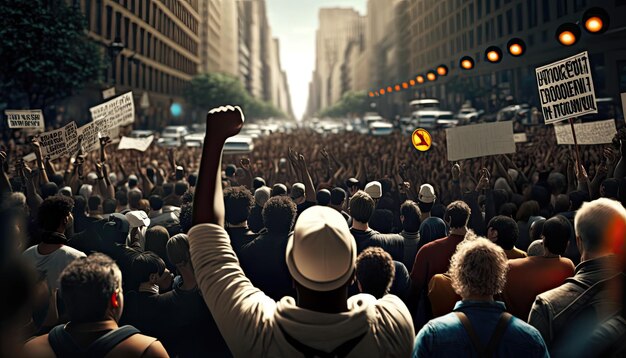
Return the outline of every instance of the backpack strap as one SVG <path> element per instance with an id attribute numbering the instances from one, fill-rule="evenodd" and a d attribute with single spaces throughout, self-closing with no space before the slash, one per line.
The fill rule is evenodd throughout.
<path id="1" fill-rule="evenodd" d="M 507 328 L 512 316 L 507 312 L 503 312 L 490 339 L 485 352 L 488 357 L 492 357 L 502 338 Z"/>
<path id="2" fill-rule="evenodd" d="M 120 343 L 128 338 L 133 335 L 140 333 L 140 331 L 134 327 L 130 325 L 125 325 L 109 332 L 99 338 L 90 345 L 87 350 L 86 356 L 95 357 L 103 357 L 105 356 Z"/>
<path id="3" fill-rule="evenodd" d="M 454 312 L 457 317 L 461 322 L 469 337 L 471 342 L 479 357 L 487 357 L 485 349 L 477 335 L 468 317 L 461 311 Z"/>
<path id="4" fill-rule="evenodd" d="M 330 352 L 325 352 L 308 346 L 289 335 L 283 328 L 279 326 L 287 342 L 294 348 L 308 358 L 318 357 L 327 358 L 333 358 L 337 357 L 342 358 L 347 356 L 359 343 L 363 339 L 367 332 L 364 333 L 343 343 Z"/>
<path id="5" fill-rule="evenodd" d="M 57 357 L 75 357 L 81 355 L 82 350 L 76 343 L 70 335 L 65 330 L 65 325 L 61 324 L 56 326 L 51 329 L 48 335 L 48 341 L 52 349 Z"/>

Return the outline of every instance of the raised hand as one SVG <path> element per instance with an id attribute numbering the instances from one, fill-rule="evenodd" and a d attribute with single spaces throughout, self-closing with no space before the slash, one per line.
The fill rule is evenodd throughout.
<path id="1" fill-rule="evenodd" d="M 224 140 L 239 133 L 244 123 L 244 116 L 239 106 L 223 106 L 210 110 L 207 114 L 206 120 L 207 120 L 206 132 L 215 138 L 219 138 Z"/>
<path id="2" fill-rule="evenodd" d="M 103 148 L 107 145 L 111 143 L 112 142 L 110 138 L 111 137 L 105 136 L 100 138 L 99 137 L 100 146 Z"/>
<path id="3" fill-rule="evenodd" d="M 458 181 L 460 176 L 461 170 L 460 165 L 457 163 L 455 163 L 452 167 L 451 169 L 452 179 L 456 181 L 457 179 Z"/>

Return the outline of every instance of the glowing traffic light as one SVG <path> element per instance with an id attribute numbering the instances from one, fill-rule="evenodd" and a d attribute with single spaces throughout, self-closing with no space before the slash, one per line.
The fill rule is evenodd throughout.
<path id="1" fill-rule="evenodd" d="M 388 94 L 389 93 L 393 92 L 393 90 L 391 86 L 388 86 L 387 89 Z"/>
<path id="2" fill-rule="evenodd" d="M 407 82 L 403 82 L 402 84 L 402 88 L 404 89 L 408 89 L 408 87 L 409 87 Z"/>
<path id="3" fill-rule="evenodd" d="M 500 48 L 496 46 L 489 46 L 485 51 L 485 58 L 488 62 L 495 63 L 499 63 L 502 59 L 502 52 Z"/>
<path id="4" fill-rule="evenodd" d="M 586 31 L 592 34 L 599 34 L 603 33 L 607 31 L 609 27 L 610 19 L 608 13 L 603 9 L 598 7 L 594 7 L 587 10 L 583 15 L 582 22 L 584 27 Z"/>
<path id="5" fill-rule="evenodd" d="M 386 93 L 385 90 L 386 89 L 380 89 L 379 91 L 380 95 L 384 95 Z"/>
<path id="6" fill-rule="evenodd" d="M 425 81 L 425 80 L 424 76 L 420 75 L 419 74 L 416 78 L 417 83 L 419 84 L 423 84 Z"/>
<path id="7" fill-rule="evenodd" d="M 526 46 L 523 40 L 522 40 L 518 38 L 512 38 L 507 44 L 507 48 L 510 55 L 516 57 L 522 56 L 525 52 L 526 50 Z"/>
<path id="8" fill-rule="evenodd" d="M 427 74 L 427 79 L 430 81 L 435 81 L 437 78 L 437 76 L 435 72 L 431 71 L 430 70 Z"/>
<path id="9" fill-rule="evenodd" d="M 447 66 L 443 65 L 439 65 L 436 70 L 438 75 L 441 76 L 446 76 L 448 74 L 448 70 Z"/>
<path id="10" fill-rule="evenodd" d="M 395 85 L 394 90 L 396 91 L 400 91 L 400 85 Z"/>
<path id="11" fill-rule="evenodd" d="M 571 46 L 577 43 L 581 36 L 581 30 L 576 24 L 572 23 L 567 23 L 560 25 L 557 29 L 555 36 L 557 40 L 561 45 L 566 46 Z"/>
<path id="12" fill-rule="evenodd" d="M 461 68 L 465 70 L 470 70 L 474 68 L 474 61 L 472 57 L 468 56 L 465 56 L 461 58 L 459 63 Z"/>
<path id="13" fill-rule="evenodd" d="M 416 83 L 415 80 L 411 79 L 409 82 L 410 86 L 415 86 Z"/>

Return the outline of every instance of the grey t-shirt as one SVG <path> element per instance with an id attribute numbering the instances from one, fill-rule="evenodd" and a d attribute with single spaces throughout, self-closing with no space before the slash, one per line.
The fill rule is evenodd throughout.
<path id="1" fill-rule="evenodd" d="M 44 274 L 47 280 L 48 288 L 52 291 L 60 287 L 59 277 L 64 268 L 77 258 L 86 256 L 83 252 L 66 245 L 61 246 L 60 248 L 49 254 L 43 255 L 38 252 L 38 246 L 34 245 L 24 251 L 23 256 L 27 261 L 31 263 L 36 270 Z"/>

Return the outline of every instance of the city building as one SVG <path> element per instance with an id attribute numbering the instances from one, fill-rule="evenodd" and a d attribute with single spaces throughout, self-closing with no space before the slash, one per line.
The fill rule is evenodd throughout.
<path id="1" fill-rule="evenodd" d="M 200 8 L 200 58 L 201 62 L 200 71 L 205 73 L 221 71 L 223 63 L 221 57 L 223 49 L 221 37 L 222 35 L 222 17 L 223 7 L 222 0 L 198 0 Z M 224 2 L 230 2 L 228 0 Z"/>

